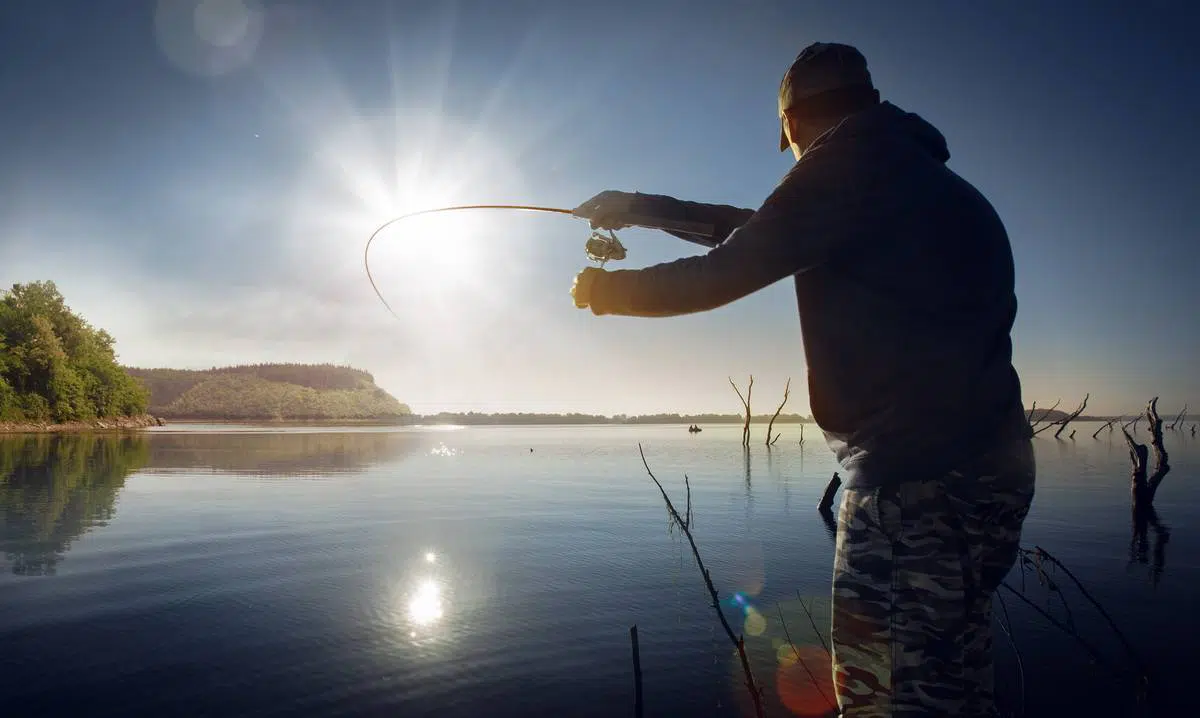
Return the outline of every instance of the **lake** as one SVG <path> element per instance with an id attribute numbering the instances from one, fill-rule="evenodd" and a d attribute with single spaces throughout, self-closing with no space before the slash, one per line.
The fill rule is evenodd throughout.
<path id="1" fill-rule="evenodd" d="M 654 472 L 682 509 L 685 473 L 690 478 L 694 536 L 735 630 L 742 631 L 771 716 L 819 714 L 822 690 L 800 668 L 821 670 L 820 632 L 827 636 L 833 541 L 815 508 L 836 464 L 811 426 L 801 447 L 798 425 L 783 425 L 781 440 L 768 451 L 758 424 L 748 455 L 740 445 L 741 427 L 627 426 L 318 429 L 175 425 L 126 436 L 0 437 L 0 716 L 298 716 L 632 716 L 634 691 L 629 628 L 637 624 L 646 716 L 749 716 L 739 664 L 714 614 L 687 543 L 670 523 L 661 496 L 641 465 L 639 441 Z M 1040 546 L 1061 560 L 1110 614 L 1131 645 L 1129 650 L 1061 570 L 1045 572 L 1062 593 L 1043 587 L 1035 570 L 1014 570 L 1007 582 L 1100 654 L 1100 660 L 1030 607 L 1004 591 L 1013 640 L 996 630 L 997 690 L 1009 715 L 1134 715 L 1139 662 L 1147 668 L 1156 715 L 1195 714 L 1191 686 L 1200 621 L 1199 441 L 1184 432 L 1166 432 L 1172 468 L 1155 499 L 1159 522 L 1139 537 L 1131 520 L 1128 451 L 1122 438 L 1083 423 L 1074 442 L 1037 438 L 1039 485 L 1022 544 Z"/>

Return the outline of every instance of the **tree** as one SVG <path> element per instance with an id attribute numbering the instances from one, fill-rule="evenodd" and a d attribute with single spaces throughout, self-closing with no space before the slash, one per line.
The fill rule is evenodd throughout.
<path id="1" fill-rule="evenodd" d="M 94 328 L 71 310 L 53 282 L 45 281 L 15 285 L 0 298 L 0 421 L 72 421 L 145 413 L 149 394 L 138 381 L 127 375 L 117 363 L 113 337 L 104 330 Z"/>

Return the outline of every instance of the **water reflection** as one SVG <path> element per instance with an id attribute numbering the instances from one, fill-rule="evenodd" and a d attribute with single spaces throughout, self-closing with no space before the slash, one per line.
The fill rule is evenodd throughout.
<path id="1" fill-rule="evenodd" d="M 409 601 L 408 606 L 408 616 L 410 621 L 421 627 L 426 627 L 441 619 L 444 612 L 441 599 L 441 587 L 434 579 L 427 579 L 420 584 Z"/>
<path id="2" fill-rule="evenodd" d="M 417 432 L 391 431 L 305 432 L 299 431 L 226 432 L 154 433 L 151 444 L 149 469 L 207 470 L 270 477 L 317 475 L 361 472 L 376 464 L 393 461 L 413 454 L 421 447 L 422 438 Z"/>
<path id="3" fill-rule="evenodd" d="M 1165 548 L 1170 538 L 1170 528 L 1162 523 L 1152 504 L 1134 505 L 1132 512 L 1132 533 L 1129 554 L 1129 562 L 1150 566 L 1150 577 L 1152 585 L 1157 587 L 1165 568 Z M 1152 528 L 1154 533 L 1152 551 L 1149 532 Z"/>
<path id="4" fill-rule="evenodd" d="M 0 439 L 0 547 L 14 574 L 28 576 L 53 575 L 72 542 L 95 525 L 102 525 L 114 516 L 116 498 L 127 476 L 145 465 L 149 457 L 148 441 L 143 435 L 23 435 Z"/>

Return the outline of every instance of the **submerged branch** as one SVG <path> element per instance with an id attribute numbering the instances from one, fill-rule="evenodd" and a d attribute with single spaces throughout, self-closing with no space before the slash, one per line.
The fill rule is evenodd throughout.
<path id="1" fill-rule="evenodd" d="M 1182 428 L 1181 424 L 1185 421 L 1188 409 L 1188 405 L 1185 403 L 1184 407 L 1168 427 L 1171 430 L 1175 430 L 1177 427 Z"/>
<path id="2" fill-rule="evenodd" d="M 1097 429 L 1092 436 L 1093 439 L 1097 438 L 1100 432 L 1107 428 L 1112 431 L 1114 424 L 1118 422 L 1123 420 L 1123 417 L 1118 417 L 1120 418 L 1110 420 Z"/>
<path id="3" fill-rule="evenodd" d="M 817 626 L 811 611 L 806 604 L 797 589 L 797 597 L 808 619 L 813 630 L 826 653 L 832 656 L 831 652 L 829 647 Z"/>
<path id="4" fill-rule="evenodd" d="M 1030 427 L 1035 430 L 1035 435 L 1055 424 L 1052 422 L 1043 426 L 1039 426 L 1044 421 L 1048 421 L 1047 417 L 1060 405 L 1062 401 L 1060 397 L 1049 409 L 1043 410 L 1040 416 L 1037 420 L 1033 419 L 1034 412 L 1032 408 L 1036 408 L 1036 401 L 1033 405 L 1029 414 Z"/>
<path id="5" fill-rule="evenodd" d="M 1091 393 L 1087 393 L 1080 405 L 1076 410 L 1059 422 L 1059 428 L 1054 435 L 1056 439 L 1060 437 L 1061 433 L 1064 431 L 1068 424 L 1076 419 L 1082 414 L 1086 407 Z"/>
<path id="6" fill-rule="evenodd" d="M 808 675 L 817 691 L 821 696 L 833 709 L 837 709 L 837 705 L 833 700 L 829 698 L 821 688 L 816 677 L 812 672 L 804 661 L 791 637 L 785 620 L 783 614 L 781 606 L 777 603 L 777 609 L 785 636 L 788 643 L 792 649 L 797 661 Z"/>
<path id="7" fill-rule="evenodd" d="M 1096 609 L 1108 624 L 1122 644 L 1130 658 L 1137 666 L 1139 670 L 1144 673 L 1146 669 L 1145 664 L 1135 650 L 1130 642 L 1116 624 L 1110 615 L 1084 586 L 1080 580 L 1059 560 L 1040 546 L 1036 546 L 1032 552 L 1026 549 L 1020 549 L 1026 553 L 1034 553 L 1041 560 L 1047 561 L 1066 574 L 1086 600 Z"/>
<path id="8" fill-rule="evenodd" d="M 769 422 L 766 441 L 767 446 L 773 445 L 778 439 L 780 435 L 775 435 L 774 440 L 772 437 L 773 424 L 780 414 L 785 405 L 788 400 L 790 392 L 790 376 L 786 384 L 782 402 L 779 406 Z"/>
<path id="9" fill-rule="evenodd" d="M 1016 597 L 1064 633 L 1075 639 L 1092 657 L 1097 664 L 1102 665 L 1116 673 L 1102 654 L 1078 634 L 1078 632 L 1066 626 L 1035 603 L 1021 592 L 1011 586 L 1007 582 L 1003 582 L 998 585 L 1006 589 Z"/>
<path id="10" fill-rule="evenodd" d="M 688 541 L 711 598 L 711 604 L 725 633 L 737 651 L 745 676 L 745 683 L 753 701 L 756 717 L 763 718 L 762 696 L 756 684 L 745 649 L 743 637 L 736 636 L 721 609 L 718 593 L 712 582 L 710 574 L 704 565 L 688 524 L 680 515 L 673 505 L 667 493 L 648 465 L 640 442 L 639 451 L 644 465 L 650 477 L 659 489 L 672 518 L 681 529 Z"/>
<path id="11" fill-rule="evenodd" d="M 832 513 L 832 506 L 836 493 L 842 482 L 839 474 L 835 472 L 826 487 L 823 495 L 818 507 L 818 510 L 823 513 Z"/>
<path id="12" fill-rule="evenodd" d="M 1146 484 L 1147 498 L 1152 502 L 1157 489 L 1165 476 L 1170 470 L 1167 453 L 1164 446 L 1162 428 L 1163 422 L 1157 411 L 1157 396 L 1147 406 L 1146 415 L 1152 436 L 1152 446 L 1155 452 L 1155 470 L 1149 477 Z"/>
<path id="13" fill-rule="evenodd" d="M 748 447 L 750 438 L 750 430 L 751 414 L 750 401 L 752 392 L 753 380 L 753 375 L 750 375 L 748 387 L 745 397 L 730 376 L 729 381 L 737 394 L 743 405 L 745 413 L 743 432 L 742 445 Z"/>

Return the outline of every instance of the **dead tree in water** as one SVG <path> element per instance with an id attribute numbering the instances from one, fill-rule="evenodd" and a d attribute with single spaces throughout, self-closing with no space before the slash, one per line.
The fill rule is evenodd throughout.
<path id="1" fill-rule="evenodd" d="M 839 474 L 835 472 L 826 487 L 818 507 L 818 510 L 822 512 L 831 512 L 835 494 L 842 483 Z"/>
<path id="2" fill-rule="evenodd" d="M 1051 421 L 1041 426 L 1034 427 L 1033 436 L 1053 427 L 1057 426 L 1058 428 L 1054 435 L 1057 440 L 1066 428 L 1068 424 L 1078 418 L 1084 410 L 1090 397 L 1090 393 L 1085 395 L 1084 399 L 1076 410 L 1065 416 L 1059 419 Z"/>
<path id="3" fill-rule="evenodd" d="M 711 598 L 711 605 L 718 617 L 724 631 L 738 653 L 745 677 L 745 685 L 750 694 L 754 704 L 755 714 L 758 718 L 763 718 L 762 694 L 756 684 L 745 648 L 744 637 L 736 636 L 721 609 L 718 594 L 712 582 L 709 571 L 705 568 L 690 529 L 692 516 L 689 485 L 687 492 L 686 518 L 680 516 L 662 485 L 651 471 L 640 444 L 639 451 L 645 467 L 652 480 L 659 489 L 668 509 L 673 524 L 679 527 L 688 541 Z M 685 475 L 685 486 L 688 481 Z"/>
<path id="4" fill-rule="evenodd" d="M 1116 419 L 1112 419 L 1107 422 L 1097 429 L 1092 436 L 1093 439 L 1097 438 L 1099 433 L 1106 428 L 1112 431 L 1114 424 L 1123 421 L 1123 416 Z"/>
<path id="5" fill-rule="evenodd" d="M 1027 420 L 1032 428 L 1037 433 L 1048 426 L 1039 429 L 1039 425 L 1061 404 L 1061 398 L 1049 409 L 1043 410 L 1040 416 L 1035 420 L 1034 418 L 1037 407 L 1036 401 L 1033 402 L 1027 416 Z"/>
<path id="6" fill-rule="evenodd" d="M 743 430 L 743 434 L 742 445 L 748 448 L 750 439 L 750 426 L 751 416 L 750 399 L 752 391 L 753 381 L 753 375 L 750 375 L 748 387 L 746 394 L 744 397 L 730 376 L 729 381 L 744 406 L 745 414 L 745 420 Z"/>
<path id="7" fill-rule="evenodd" d="M 842 483 L 839 473 L 835 472 L 826 487 L 821 500 L 818 506 L 818 511 L 826 528 L 828 534 L 836 546 L 837 530 L 837 521 L 834 515 L 833 508 L 834 498 Z"/>
<path id="8" fill-rule="evenodd" d="M 1152 435 L 1152 444 L 1155 454 L 1155 467 L 1153 472 L 1147 477 L 1149 452 L 1146 446 L 1136 442 L 1128 432 L 1123 432 L 1130 448 L 1131 463 L 1132 533 L 1129 560 L 1144 564 L 1148 563 L 1149 543 L 1148 537 L 1149 529 L 1154 529 L 1153 562 L 1151 572 L 1152 583 L 1156 586 L 1165 565 L 1165 547 L 1170 537 L 1170 530 L 1161 523 L 1153 504 L 1156 491 L 1170 468 L 1167 453 L 1163 444 L 1162 421 L 1157 413 L 1157 397 L 1149 403 L 1146 414 Z"/>
<path id="9" fill-rule="evenodd" d="M 1184 407 L 1168 427 L 1171 430 L 1176 430 L 1177 428 L 1182 428 L 1181 424 L 1184 422 L 1188 409 L 1188 405 L 1185 403 Z"/>
<path id="10" fill-rule="evenodd" d="M 1130 448 L 1130 456 L 1132 465 L 1131 490 L 1134 508 L 1151 506 L 1157 489 L 1170 469 L 1167 452 L 1163 443 L 1162 421 L 1157 412 L 1157 396 L 1149 402 L 1146 411 L 1146 416 L 1152 436 L 1151 443 L 1155 453 L 1155 470 L 1147 477 L 1149 452 L 1146 446 L 1136 442 L 1128 432 L 1123 430 L 1125 437 Z"/>
<path id="11" fill-rule="evenodd" d="M 773 425 L 784 407 L 789 397 L 790 391 L 790 376 L 786 384 L 782 402 L 779 406 L 769 422 L 766 441 L 768 447 L 774 444 L 779 438 L 778 434 L 772 438 Z"/>

